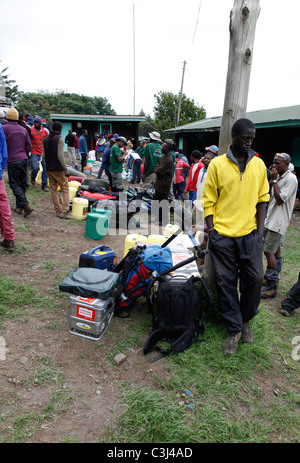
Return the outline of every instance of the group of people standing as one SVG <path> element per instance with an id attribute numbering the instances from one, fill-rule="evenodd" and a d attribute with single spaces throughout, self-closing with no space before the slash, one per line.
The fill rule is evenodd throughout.
<path id="1" fill-rule="evenodd" d="M 222 349 L 227 354 L 235 354 L 240 339 L 246 343 L 252 343 L 253 338 L 250 321 L 257 315 L 261 298 L 266 299 L 276 297 L 282 262 L 281 251 L 294 206 L 298 185 L 298 179 L 290 169 L 291 157 L 286 153 L 276 153 L 269 174 L 264 162 L 251 148 L 256 132 L 254 124 L 249 119 L 239 119 L 232 127 L 232 142 L 225 154 L 219 155 L 217 145 L 207 146 L 205 156 L 197 149 L 190 154 L 191 165 L 179 152 L 175 154 L 175 147 L 171 139 L 161 140 L 159 132 L 149 132 L 149 141 L 141 141 L 137 150 L 130 150 L 132 165 L 138 160 L 135 171 L 137 199 L 141 199 L 151 185 L 154 190 L 154 200 L 161 201 L 180 197 L 183 201 L 189 199 L 191 209 L 195 208 L 202 212 L 202 218 L 206 225 L 205 230 L 218 296 L 218 300 L 228 333 Z M 10 207 L 6 193 L 3 178 L 3 171 L 7 165 L 9 184 L 16 199 L 15 213 L 27 217 L 33 210 L 26 197 L 29 153 L 31 166 L 31 184 L 35 184 L 36 175 L 42 165 L 42 191 L 49 191 L 47 185 L 48 179 L 56 216 L 68 219 L 69 203 L 68 173 L 64 153 L 64 141 L 61 136 L 62 126 L 61 122 L 54 122 L 51 132 L 43 126 L 43 120 L 36 116 L 31 127 L 26 125 L 15 108 L 10 108 L 6 115 L 6 123 L 0 123 L 0 225 L 2 237 L 1 246 L 9 251 L 13 251 L 15 238 Z M 122 173 L 124 162 L 128 157 L 128 147 L 132 148 L 131 141 L 115 133 L 107 139 L 99 137 L 99 146 L 102 152 L 102 162 L 98 178 L 105 172 L 110 180 L 112 192 L 121 192 L 124 188 Z M 300 305 L 299 296 L 300 276 L 283 303 L 281 313 L 287 316 Z M 68 145 L 69 159 L 74 161 L 76 135 L 71 130 L 66 139 Z M 78 144 L 83 168 L 86 162 L 87 146 L 80 147 L 80 138 Z M 267 269 L 263 273 L 263 254 L 267 261 Z M 58 186 L 62 193 L 62 205 L 58 199 Z M 157 218 L 162 225 L 161 213 Z"/>
<path id="2" fill-rule="evenodd" d="M 9 108 L 6 113 L 6 117 L 1 119 L 0 128 L 0 228 L 4 239 L 1 242 L 1 246 L 10 252 L 14 251 L 15 236 L 11 209 L 8 201 L 3 178 L 3 170 L 7 167 L 9 185 L 15 197 L 16 203 L 13 212 L 26 218 L 35 210 L 30 204 L 26 195 L 26 190 L 28 186 L 28 169 L 30 164 L 30 183 L 35 186 L 37 174 L 41 171 L 41 191 L 49 192 L 48 183 L 49 183 L 52 199 L 56 212 L 56 216 L 63 218 L 68 218 L 69 204 L 69 195 L 68 180 L 66 176 L 68 172 L 64 155 L 64 142 L 61 136 L 62 126 L 60 122 L 54 122 L 52 130 L 46 127 L 46 121 L 39 116 L 33 118 L 26 124 L 23 113 L 19 112 L 14 108 Z M 57 192 L 59 186 L 62 192 L 62 206 L 59 201 Z"/>
<path id="3" fill-rule="evenodd" d="M 131 139 L 127 141 L 125 137 L 121 137 L 117 134 L 108 136 L 107 145 L 103 150 L 101 167 L 98 174 L 98 178 L 102 177 L 104 170 L 110 181 L 112 191 L 120 192 L 125 188 L 122 175 L 125 159 L 127 168 L 132 168 L 132 177 L 129 183 L 134 184 L 137 191 L 137 199 L 141 199 L 152 185 L 154 192 L 154 199 L 160 200 L 165 199 L 176 199 L 189 200 L 191 210 L 196 204 L 200 205 L 201 196 L 209 162 L 218 154 L 218 147 L 214 145 L 207 147 L 205 155 L 196 149 L 191 154 L 191 166 L 188 160 L 183 154 L 183 150 L 177 150 L 172 139 L 161 140 L 159 132 L 149 132 L 149 139 L 141 140 L 136 150 L 132 149 Z M 98 141 L 103 146 L 103 139 L 100 135 Z"/>

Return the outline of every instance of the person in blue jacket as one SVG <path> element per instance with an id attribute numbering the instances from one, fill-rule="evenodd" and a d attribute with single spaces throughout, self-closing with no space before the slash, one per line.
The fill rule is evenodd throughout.
<path id="1" fill-rule="evenodd" d="M 79 152 L 81 156 L 81 170 L 83 173 L 83 170 L 87 163 L 87 156 L 88 150 L 86 137 L 88 133 L 87 130 L 83 130 L 83 132 L 79 139 Z"/>

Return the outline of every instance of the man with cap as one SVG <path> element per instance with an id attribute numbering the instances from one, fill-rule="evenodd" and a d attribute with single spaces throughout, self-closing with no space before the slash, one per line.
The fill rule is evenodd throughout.
<path id="1" fill-rule="evenodd" d="M 19 112 L 14 108 L 10 108 L 7 112 L 7 117 L 8 123 L 3 128 L 5 134 L 8 156 L 7 168 L 9 181 L 10 186 L 16 199 L 16 208 L 13 210 L 20 216 L 24 210 L 24 217 L 27 217 L 33 210 L 28 201 L 26 196 L 26 192 L 28 171 L 28 158 L 32 148 L 30 137 L 26 129 L 18 124 L 19 118 Z"/>
<path id="2" fill-rule="evenodd" d="M 14 252 L 14 243 L 15 237 L 14 228 L 13 224 L 11 211 L 5 188 L 5 184 L 3 178 L 3 170 L 5 169 L 7 162 L 7 148 L 5 138 L 5 136 L 2 125 L 0 123 L 0 232 L 4 239 L 0 243 L 1 246 L 6 250 L 10 252 Z"/>
<path id="3" fill-rule="evenodd" d="M 112 186 L 111 190 L 114 192 L 122 192 L 124 187 L 122 175 L 123 169 L 123 161 L 127 154 L 125 149 L 122 154 L 121 148 L 122 149 L 127 145 L 127 141 L 123 136 L 116 138 L 116 143 L 112 146 L 111 150 L 110 159 L 110 171 L 112 182 Z"/>
<path id="4" fill-rule="evenodd" d="M 265 283 L 263 287 L 261 297 L 265 299 L 276 297 L 278 282 L 278 276 L 281 270 L 282 265 L 281 248 L 280 243 L 282 238 L 285 234 L 289 224 L 293 210 L 298 186 L 298 182 L 296 176 L 289 170 L 289 166 L 291 159 L 287 153 L 277 153 L 273 160 L 272 168 L 270 171 L 270 182 L 271 186 L 270 201 L 268 207 L 266 219 L 264 225 L 264 251 L 267 261 L 267 267 L 264 279 Z"/>
<path id="5" fill-rule="evenodd" d="M 214 156 L 217 156 L 218 154 L 218 147 L 216 145 L 212 145 L 210 146 L 205 148 L 207 152 L 209 152 L 213 153 Z"/>
<path id="6" fill-rule="evenodd" d="M 45 159 L 42 159 L 43 147 L 43 139 L 49 135 L 48 129 L 44 128 L 42 124 L 43 120 L 39 115 L 34 118 L 34 124 L 31 128 L 31 141 L 32 145 L 31 158 L 31 184 L 34 185 L 36 184 L 35 180 L 40 168 L 40 161 L 42 166 L 42 191 L 49 191 L 47 187 L 48 179 L 46 171 Z"/>
<path id="7" fill-rule="evenodd" d="M 149 133 L 150 141 L 145 147 L 144 152 L 144 169 L 143 171 L 142 182 L 137 189 L 137 199 L 141 199 L 144 192 L 147 192 L 150 186 L 155 182 L 156 176 L 154 169 L 159 160 L 163 155 L 160 142 L 160 134 L 156 131 Z"/>

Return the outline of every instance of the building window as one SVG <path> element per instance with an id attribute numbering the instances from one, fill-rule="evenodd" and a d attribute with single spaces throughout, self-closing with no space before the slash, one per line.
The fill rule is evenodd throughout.
<path id="1" fill-rule="evenodd" d="M 112 125 L 110 124 L 100 124 L 100 133 L 108 135 L 106 134 L 111 133 L 112 133 Z"/>

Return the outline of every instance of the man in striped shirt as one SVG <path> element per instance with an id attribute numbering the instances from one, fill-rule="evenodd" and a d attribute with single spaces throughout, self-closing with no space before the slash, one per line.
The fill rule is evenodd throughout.
<path id="1" fill-rule="evenodd" d="M 40 116 L 36 116 L 34 120 L 34 124 L 31 128 L 31 141 L 32 145 L 31 158 L 31 184 L 33 185 L 37 184 L 35 180 L 40 168 L 39 164 L 41 161 L 43 171 L 42 172 L 42 191 L 50 191 L 47 187 L 48 179 L 46 171 L 45 161 L 42 157 L 43 149 L 43 139 L 49 135 L 49 131 L 42 126 L 42 119 Z"/>

